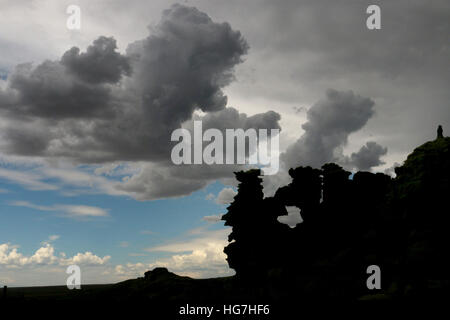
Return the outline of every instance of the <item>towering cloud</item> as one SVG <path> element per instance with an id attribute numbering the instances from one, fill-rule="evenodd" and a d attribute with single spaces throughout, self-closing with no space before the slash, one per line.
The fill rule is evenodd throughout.
<path id="1" fill-rule="evenodd" d="M 79 48 L 74 47 L 65 53 L 61 60 L 61 64 L 66 65 L 67 70 L 86 82 L 95 83 L 99 83 L 103 82 L 114 83 L 118 82 L 123 74 L 130 75 L 131 69 L 128 58 L 115 51 L 117 47 L 115 39 L 102 36 L 95 40 L 92 45 L 88 47 L 86 53 L 80 53 Z"/>
<path id="2" fill-rule="evenodd" d="M 287 170 L 300 166 L 310 166 L 319 168 L 326 163 L 333 162 L 340 164 L 347 169 L 362 170 L 367 170 L 385 163 L 379 159 L 387 153 L 387 148 L 381 146 L 375 142 L 367 142 L 359 151 L 348 156 L 344 155 L 342 150 L 348 142 L 349 135 L 361 129 L 374 114 L 375 103 L 372 99 L 358 95 L 351 91 L 339 91 L 329 88 L 324 99 L 320 100 L 311 106 L 307 112 L 307 120 L 302 126 L 304 132 L 297 141 L 288 146 L 285 152 L 280 155 L 282 168 L 278 175 L 264 177 L 264 192 L 266 196 L 272 196 L 278 187 L 288 184 L 291 180 Z"/>
<path id="3" fill-rule="evenodd" d="M 304 133 L 293 145 L 289 146 L 286 152 L 282 154 L 282 158 L 287 168 L 299 166 L 308 166 L 319 167 L 328 162 L 341 162 L 343 157 L 340 147 L 343 147 L 347 142 L 350 134 L 362 128 L 374 113 L 374 104 L 373 100 L 355 94 L 351 91 L 343 92 L 330 89 L 327 91 L 325 99 L 319 101 L 310 108 L 307 113 L 307 117 L 308 121 L 302 125 Z"/>
<path id="4" fill-rule="evenodd" d="M 239 32 L 233 30 L 228 23 L 215 23 L 206 15 L 195 8 L 175 5 L 163 12 L 162 19 L 147 38 L 130 44 L 124 56 L 116 51 L 116 41 L 112 38 L 100 37 L 82 53 L 75 47 L 65 52 L 60 61 L 46 61 L 34 68 L 31 64 L 19 65 L 9 79 L 7 88 L 0 95 L 0 112 L 11 120 L 10 124 L 2 130 L 7 152 L 14 154 L 30 154 L 48 157 L 54 156 L 72 158 L 80 162 L 97 162 L 117 160 L 165 160 L 169 155 L 170 133 L 192 117 L 193 111 L 197 109 L 207 112 L 225 110 L 227 99 L 221 89 L 233 80 L 233 67 L 242 61 L 242 57 L 247 51 L 248 45 Z"/>
<path id="5" fill-rule="evenodd" d="M 249 116 L 233 108 L 227 108 L 227 98 L 222 90 L 233 80 L 234 67 L 241 62 L 248 49 L 248 44 L 239 32 L 232 29 L 228 23 L 216 23 L 206 14 L 194 8 L 176 4 L 163 12 L 160 22 L 151 29 L 147 38 L 129 44 L 125 54 L 118 53 L 114 38 L 100 37 L 82 53 L 76 46 L 65 52 L 59 61 L 46 61 L 35 67 L 31 64 L 19 65 L 8 79 L 5 90 L 0 89 L 0 113 L 7 121 L 0 124 L 0 133 L 3 143 L 0 147 L 2 151 L 12 155 L 39 156 L 46 158 L 67 159 L 76 163 L 106 163 L 114 161 L 140 161 L 141 171 L 115 187 L 119 190 L 131 194 L 142 200 L 184 195 L 203 187 L 214 179 L 232 176 L 234 166 L 196 167 L 188 171 L 173 166 L 170 160 L 172 144 L 170 137 L 172 132 L 183 125 L 189 125 L 195 110 L 201 110 L 205 128 L 279 128 L 280 115 L 273 111 Z"/>

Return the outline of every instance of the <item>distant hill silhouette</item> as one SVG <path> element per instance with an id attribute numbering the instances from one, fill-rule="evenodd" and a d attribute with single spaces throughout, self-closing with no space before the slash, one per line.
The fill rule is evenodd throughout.
<path id="1" fill-rule="evenodd" d="M 336 164 L 325 164 L 322 168 L 300 167 L 288 171 L 293 180 L 289 185 L 279 188 L 273 197 L 263 198 L 260 170 L 235 172 L 239 183 L 238 192 L 223 218 L 226 226 L 231 226 L 230 243 L 224 250 L 229 264 L 236 272 L 236 276 L 198 280 L 175 275 L 162 267 L 145 273 L 145 277 L 126 281 L 82 294 L 70 295 L 71 299 L 86 301 L 136 302 L 154 306 L 163 303 L 199 302 L 220 303 L 230 302 L 303 301 L 310 299 L 323 299 L 347 301 L 377 299 L 400 300 L 434 300 L 447 298 L 450 285 L 449 214 L 450 138 L 443 136 L 441 127 L 436 139 L 417 147 L 407 158 L 403 165 L 395 169 L 396 177 L 392 178 L 382 173 L 358 172 L 353 175 Z M 300 208 L 303 222 L 292 228 L 278 222 L 277 217 L 287 214 L 286 205 Z M 366 285 L 366 268 L 375 264 L 381 268 L 381 290 L 369 290 Z"/>

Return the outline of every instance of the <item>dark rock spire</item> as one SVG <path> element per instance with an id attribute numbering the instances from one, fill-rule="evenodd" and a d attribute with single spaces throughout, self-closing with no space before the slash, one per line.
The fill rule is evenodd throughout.
<path id="1" fill-rule="evenodd" d="M 442 138 L 443 138 L 443 130 L 441 125 L 439 125 L 437 131 L 437 139 Z"/>

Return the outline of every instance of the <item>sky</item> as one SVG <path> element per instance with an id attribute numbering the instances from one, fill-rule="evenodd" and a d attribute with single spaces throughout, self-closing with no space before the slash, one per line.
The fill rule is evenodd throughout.
<path id="1" fill-rule="evenodd" d="M 237 192 L 233 171 L 244 169 L 238 165 L 174 165 L 171 160 L 171 133 L 178 128 L 192 129 L 194 120 L 201 120 L 205 129 L 280 129 L 279 174 L 264 177 L 264 192 L 268 197 L 279 187 L 290 182 L 287 169 L 301 165 L 318 167 L 327 162 L 335 162 L 353 172 L 360 170 L 393 174 L 393 168 L 400 165 L 416 146 L 435 138 L 437 125 L 450 131 L 450 62 L 450 3 L 446 1 L 280 1 L 258 0 L 240 1 L 192 0 L 179 2 L 130 0 L 66 1 L 47 0 L 11 1 L 0 0 L 0 153 L 0 286 L 64 285 L 67 265 L 78 264 L 82 271 L 82 283 L 109 283 L 137 277 L 156 266 L 164 266 L 178 274 L 199 278 L 232 275 L 222 251 L 230 231 L 219 219 Z M 377 4 L 381 10 L 381 29 L 369 30 L 366 25 L 368 5 Z M 71 4 L 80 7 L 80 30 L 69 30 L 66 23 L 71 14 L 66 11 Z M 290 215 L 280 220 L 293 224 L 299 218 Z"/>

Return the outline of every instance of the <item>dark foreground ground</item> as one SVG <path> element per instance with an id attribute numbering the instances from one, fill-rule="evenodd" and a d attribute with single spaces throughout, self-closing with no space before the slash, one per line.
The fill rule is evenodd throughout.
<path id="1" fill-rule="evenodd" d="M 384 290 L 375 291 L 359 297 L 353 297 L 334 295 L 330 296 L 328 292 L 323 295 L 314 295 L 296 294 L 295 288 L 266 284 L 244 284 L 233 277 L 202 279 L 194 279 L 176 275 L 163 268 L 156 268 L 141 278 L 129 280 L 115 284 L 95 285 L 83 285 L 80 290 L 70 290 L 64 286 L 8 288 L 6 297 L 0 298 L 0 310 L 17 310 L 25 312 L 46 312 L 50 311 L 49 315 L 57 316 L 68 312 L 81 315 L 89 310 L 89 315 L 116 315 L 120 314 L 141 315 L 149 319 L 284 319 L 297 319 L 307 310 L 312 311 L 317 315 L 344 314 L 356 312 L 363 316 L 393 312 L 392 307 L 402 314 L 409 312 L 415 308 L 432 304 L 438 306 L 445 305 L 446 293 L 427 297 L 419 296 L 397 299 Z"/>

